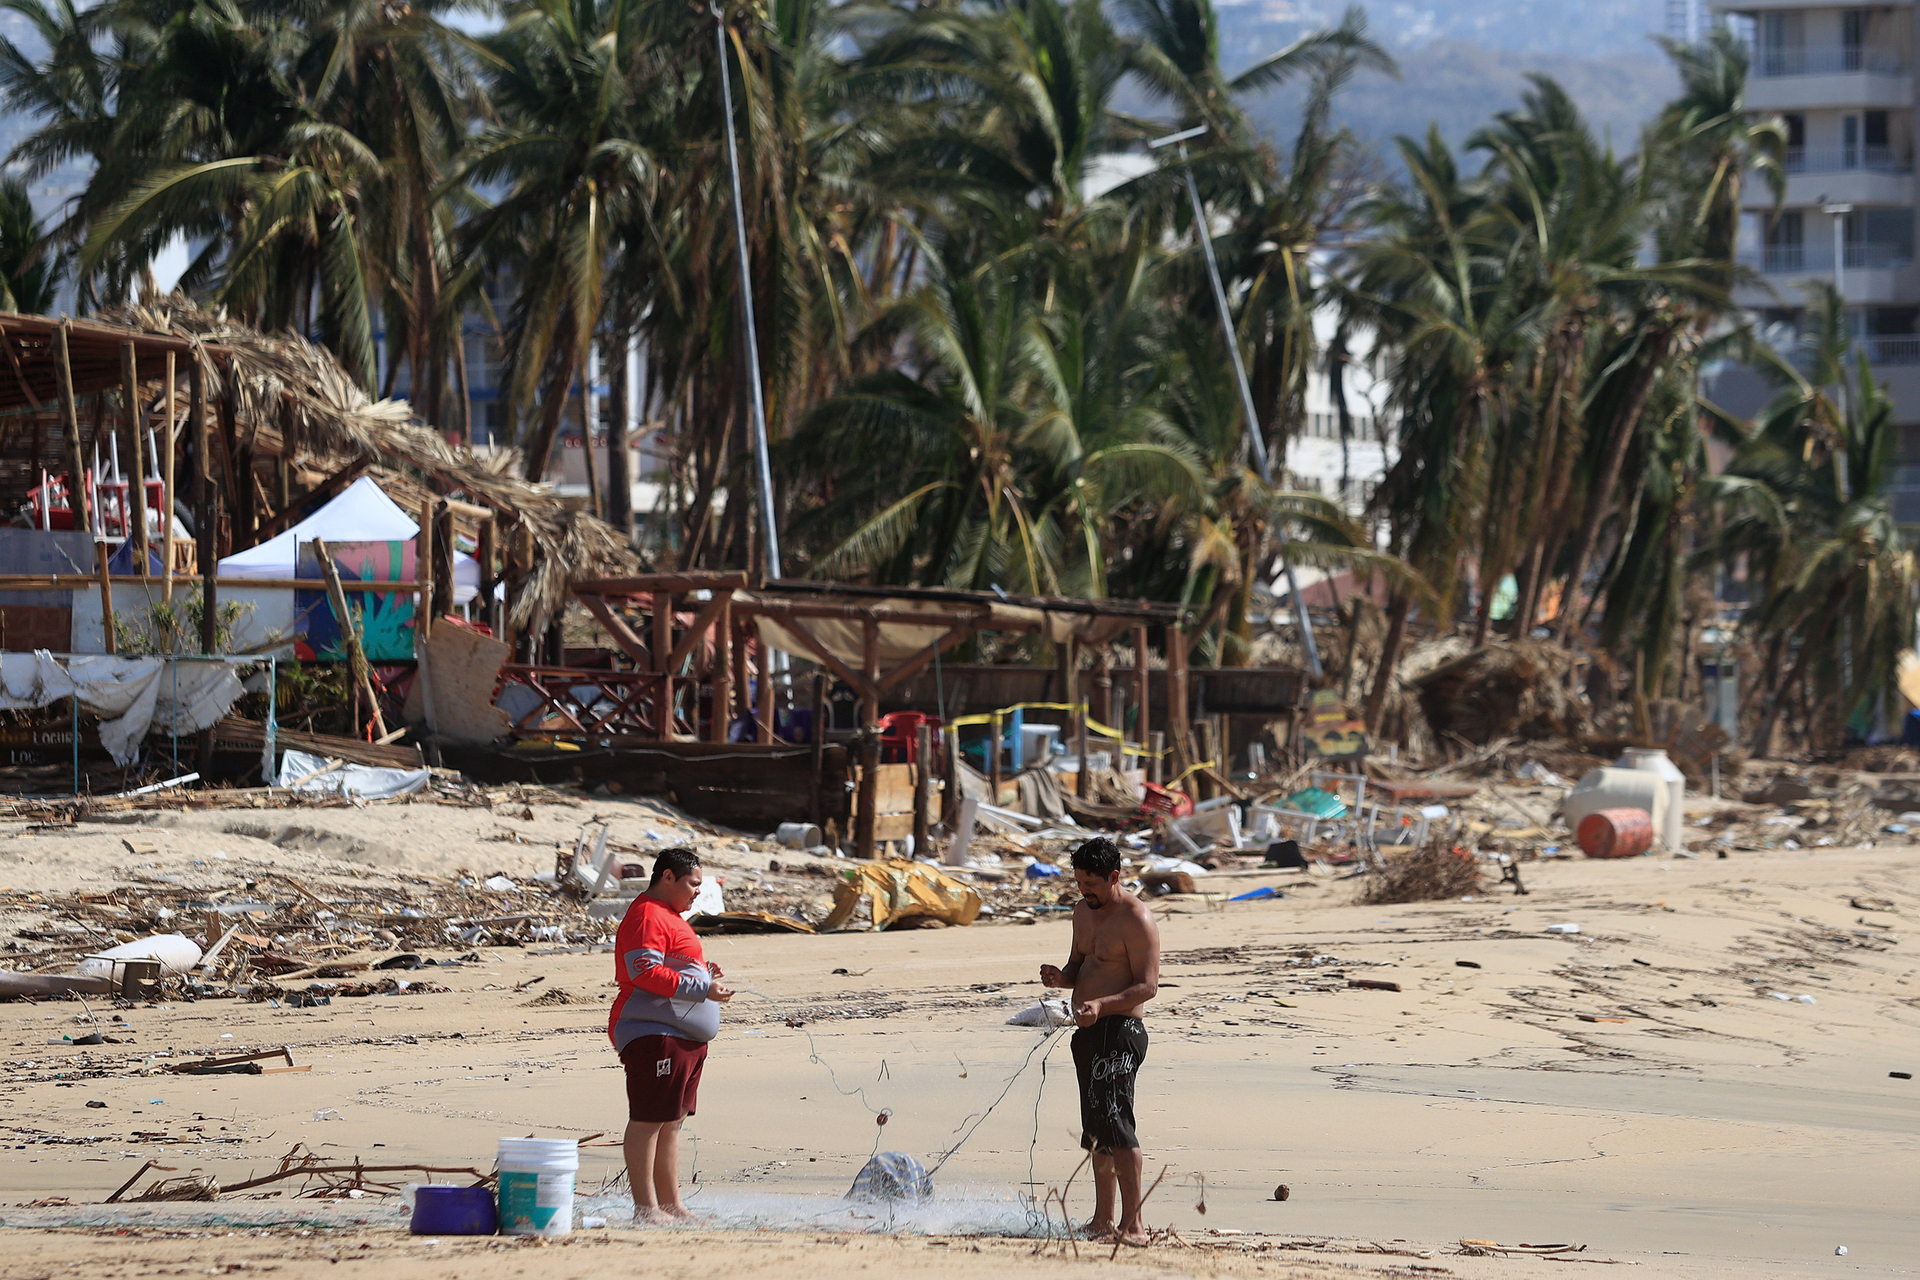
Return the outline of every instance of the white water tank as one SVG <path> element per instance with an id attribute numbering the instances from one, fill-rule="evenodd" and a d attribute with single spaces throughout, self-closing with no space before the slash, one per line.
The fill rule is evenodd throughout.
<path id="1" fill-rule="evenodd" d="M 1668 805 L 1663 819 L 1656 814 L 1655 832 L 1670 853 L 1684 849 L 1684 812 L 1685 776 L 1661 748 L 1628 748 L 1616 762 L 1616 766 L 1643 770 L 1662 778 L 1668 794 Z"/>
<path id="2" fill-rule="evenodd" d="M 1564 801 L 1563 813 L 1568 829 L 1577 830 L 1580 823 L 1588 814 L 1602 810 L 1622 808 L 1638 809 L 1649 813 L 1656 833 L 1662 831 L 1671 797 L 1663 778 L 1653 773 L 1639 769 L 1603 766 L 1592 770 L 1582 777 Z"/>

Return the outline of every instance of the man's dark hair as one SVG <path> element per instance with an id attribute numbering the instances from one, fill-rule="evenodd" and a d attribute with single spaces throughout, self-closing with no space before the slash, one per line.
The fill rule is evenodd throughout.
<path id="1" fill-rule="evenodd" d="M 656 858 L 649 883 L 650 888 L 659 883 L 664 873 L 670 871 L 679 879 L 684 879 L 697 867 L 701 866 L 701 860 L 696 852 L 686 847 L 672 847 L 660 851 Z"/>
<path id="2" fill-rule="evenodd" d="M 1096 837 L 1086 841 L 1076 849 L 1072 856 L 1072 867 L 1102 877 L 1108 877 L 1121 869 L 1121 853 L 1115 841 L 1108 837 Z"/>

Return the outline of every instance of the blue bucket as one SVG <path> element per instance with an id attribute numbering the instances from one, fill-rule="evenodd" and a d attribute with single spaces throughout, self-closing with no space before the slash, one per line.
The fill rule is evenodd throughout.
<path id="1" fill-rule="evenodd" d="M 410 1232 L 417 1235 L 494 1235 L 498 1227 L 494 1191 L 488 1187 L 420 1186 L 415 1190 Z"/>

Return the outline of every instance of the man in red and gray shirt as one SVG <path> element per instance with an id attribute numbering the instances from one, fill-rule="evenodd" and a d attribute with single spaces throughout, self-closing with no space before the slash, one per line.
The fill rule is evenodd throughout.
<path id="1" fill-rule="evenodd" d="M 705 962 L 699 939 L 682 917 L 703 885 L 701 862 L 692 850 L 677 847 L 664 850 L 657 856 L 648 890 L 628 910 L 617 933 L 615 955 L 618 992 L 609 1020 L 609 1033 L 625 1069 L 630 1119 L 624 1137 L 625 1158 L 635 1207 L 635 1223 L 675 1221 L 691 1217 L 677 1190 L 677 1146 L 682 1120 L 695 1112 L 698 1086 L 709 1042 L 719 1030 L 719 1004 L 731 1000 L 733 992 L 720 984 L 722 969 Z"/>

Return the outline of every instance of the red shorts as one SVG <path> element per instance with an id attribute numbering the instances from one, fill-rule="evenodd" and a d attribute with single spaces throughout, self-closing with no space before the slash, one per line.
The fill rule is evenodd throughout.
<path id="1" fill-rule="evenodd" d="M 668 1035 L 652 1035 L 636 1038 L 619 1054 L 625 1070 L 630 1122 L 670 1123 L 695 1113 L 698 1087 L 709 1047 L 706 1043 Z"/>

